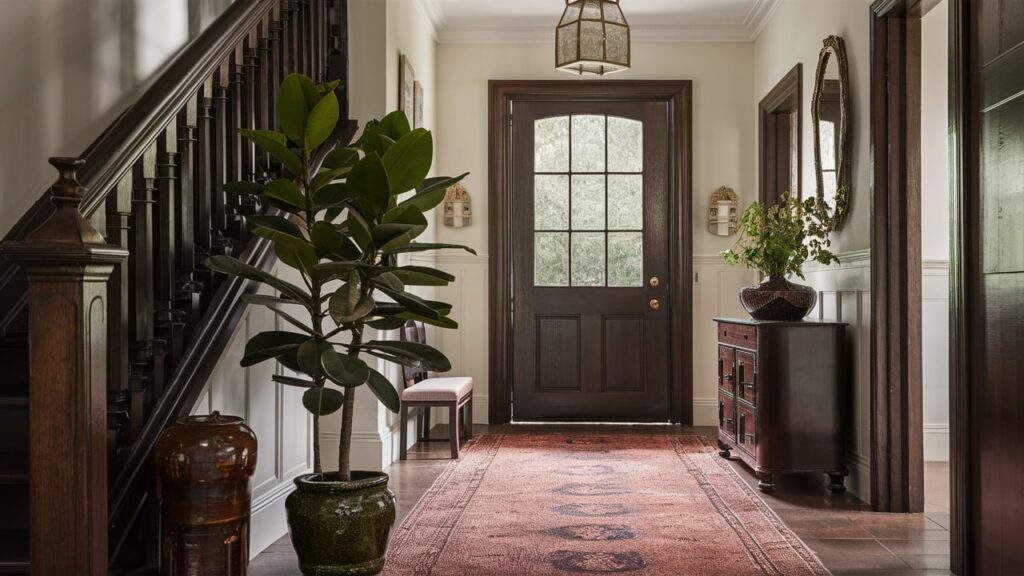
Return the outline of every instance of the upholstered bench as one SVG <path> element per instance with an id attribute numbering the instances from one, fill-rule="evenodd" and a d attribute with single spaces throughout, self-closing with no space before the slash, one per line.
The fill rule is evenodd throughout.
<path id="1" fill-rule="evenodd" d="M 472 377 L 453 377 L 433 376 L 424 369 L 404 367 L 405 387 L 401 394 L 400 427 L 400 459 L 404 461 L 407 457 L 408 418 L 410 409 L 420 408 L 421 412 L 417 417 L 417 429 L 420 429 L 420 418 L 422 417 L 424 430 L 420 440 L 427 440 L 430 432 L 430 408 L 435 407 L 447 407 L 449 411 L 449 421 L 451 452 L 452 458 L 459 459 L 460 439 L 460 431 L 467 439 L 472 437 L 472 403 L 473 381 Z M 426 343 L 425 329 L 424 324 L 409 320 L 400 332 L 403 341 Z"/>

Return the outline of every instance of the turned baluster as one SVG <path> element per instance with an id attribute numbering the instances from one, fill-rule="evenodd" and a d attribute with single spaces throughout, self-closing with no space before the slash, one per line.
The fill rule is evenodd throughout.
<path id="1" fill-rule="evenodd" d="M 204 294 L 210 294 L 212 276 L 204 263 L 212 253 L 211 214 L 211 202 L 214 191 L 213 178 L 214 149 L 213 130 L 214 116 L 213 83 L 211 77 L 201 86 L 198 97 L 196 140 L 196 159 L 194 181 L 194 238 L 197 263 L 195 276 L 204 288 Z M 207 300 L 204 295 L 202 306 L 206 305 Z"/>
<path id="2" fill-rule="evenodd" d="M 127 351 L 129 343 L 129 316 L 128 299 L 129 279 L 128 261 L 115 267 L 108 282 L 108 307 L 107 328 L 109 345 L 107 358 L 108 372 L 108 468 L 111 473 L 118 470 L 131 440 L 129 435 L 131 414 L 131 395 L 129 391 L 129 361 Z M 127 251 L 130 246 L 130 225 L 132 194 L 132 177 L 129 172 L 119 180 L 115 189 L 108 194 L 105 202 L 106 226 L 106 242 Z"/>
<path id="3" fill-rule="evenodd" d="M 290 57 L 289 49 L 290 47 L 286 19 L 286 12 L 283 0 L 276 10 L 275 20 L 271 23 L 271 30 L 276 56 L 275 60 L 276 86 L 280 86 L 287 74 Z M 276 114 L 275 116 L 275 127 L 276 125 Z"/>
<path id="4" fill-rule="evenodd" d="M 178 261 L 177 265 L 176 298 L 177 308 L 185 312 L 186 337 L 200 319 L 200 296 L 202 288 L 194 276 L 196 265 L 195 240 L 195 167 L 197 163 L 197 118 L 198 110 L 197 95 L 189 99 L 177 117 L 178 125 L 179 167 L 176 239 Z"/>
<path id="5" fill-rule="evenodd" d="M 311 3 L 312 9 L 311 19 L 312 23 L 311 48 L 313 57 L 312 66 L 313 81 L 320 82 L 324 81 L 323 70 L 323 58 L 324 54 L 322 40 L 323 42 L 323 2 L 320 0 L 316 0 Z"/>
<path id="6" fill-rule="evenodd" d="M 268 130 L 273 129 L 272 110 L 271 106 L 272 88 L 274 81 L 272 65 L 273 53 L 270 43 L 269 21 L 261 22 L 261 31 L 258 41 L 256 68 L 257 129 Z M 270 171 L 270 154 L 259 150 L 257 174 Z"/>
<path id="7" fill-rule="evenodd" d="M 348 16 L 347 11 L 347 0 L 335 0 L 329 4 L 328 27 L 330 34 L 330 45 L 326 76 L 330 80 L 341 80 L 342 97 L 339 103 L 339 113 L 341 118 L 348 118 L 349 104 L 348 98 L 349 88 L 348 74 L 347 29 Z"/>
<path id="8" fill-rule="evenodd" d="M 233 137 L 230 136 L 231 124 L 231 106 L 227 64 L 223 64 L 216 74 L 213 88 L 215 109 L 213 125 L 214 129 L 212 161 L 213 178 L 210 190 L 211 197 L 212 237 L 211 251 L 213 255 L 230 254 L 234 248 L 228 235 L 226 195 L 223 190 L 224 184 L 236 178 L 231 171 L 231 152 Z M 214 282 L 219 283 L 221 276 L 214 274 Z"/>
<path id="9" fill-rule="evenodd" d="M 153 329 L 154 319 L 153 282 L 153 217 L 156 189 L 154 183 L 156 168 L 156 143 L 150 145 L 140 159 L 135 162 L 132 171 L 132 212 L 129 233 L 130 256 L 129 263 L 129 330 L 131 342 L 129 349 L 130 362 L 129 387 L 131 395 L 130 438 L 136 439 L 148 414 L 149 396 L 153 391 L 160 392 L 163 387 L 162 343 L 155 341 Z"/>
<path id="10" fill-rule="evenodd" d="M 179 199 L 176 193 L 178 183 L 177 172 L 179 155 L 176 122 L 171 122 L 157 139 L 156 215 L 154 219 L 155 255 L 154 265 L 155 326 L 157 337 L 167 342 L 171 368 L 175 365 L 183 352 L 184 344 L 184 323 L 181 315 L 175 308 L 175 299 L 177 291 L 177 216 Z"/>

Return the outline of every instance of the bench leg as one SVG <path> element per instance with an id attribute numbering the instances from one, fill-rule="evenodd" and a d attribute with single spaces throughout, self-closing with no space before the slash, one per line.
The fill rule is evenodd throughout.
<path id="1" fill-rule="evenodd" d="M 431 424 L 430 426 L 431 418 L 431 414 L 432 406 L 425 406 L 421 408 L 423 420 L 423 424 L 422 435 L 420 436 L 420 440 L 425 441 L 429 440 L 430 436 Z"/>
<path id="2" fill-rule="evenodd" d="M 408 407 L 403 404 L 400 410 L 400 460 L 407 460 L 407 439 L 408 417 Z"/>
<path id="3" fill-rule="evenodd" d="M 459 412 L 457 402 L 452 402 L 449 406 L 449 425 L 451 448 L 451 454 L 453 459 L 459 459 Z"/>
<path id="4" fill-rule="evenodd" d="M 473 401 L 471 396 L 464 407 L 465 418 L 464 429 L 464 434 L 467 439 L 473 438 Z"/>

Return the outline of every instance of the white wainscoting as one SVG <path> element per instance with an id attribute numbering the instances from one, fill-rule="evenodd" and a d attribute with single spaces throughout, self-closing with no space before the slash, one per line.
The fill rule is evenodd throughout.
<path id="1" fill-rule="evenodd" d="M 922 263 L 923 272 L 922 283 L 922 363 L 924 442 L 924 461 L 949 462 L 949 262 L 945 260 L 927 260 Z"/>
<path id="2" fill-rule="evenodd" d="M 274 383 L 270 377 L 281 369 L 276 363 L 266 362 L 243 369 L 238 365 L 250 336 L 265 330 L 285 329 L 272 312 L 262 307 L 249 307 L 217 365 L 205 389 L 193 410 L 194 414 L 205 414 L 216 410 L 227 415 L 242 416 L 256 435 L 258 441 L 257 466 L 252 481 L 252 513 L 250 537 L 250 559 L 288 532 L 283 501 L 294 488 L 293 478 L 312 469 L 312 420 L 301 404 L 302 389 Z"/>
<path id="3" fill-rule="evenodd" d="M 819 293 L 817 307 L 810 313 L 811 317 L 847 322 L 846 341 L 848 355 L 850 384 L 849 417 L 851 431 L 847 449 L 847 459 L 850 475 L 846 483 L 849 490 L 863 500 L 870 501 L 870 352 L 871 326 L 870 251 L 865 250 L 838 254 L 841 264 L 825 268 L 812 264 L 805 265 L 804 271 L 807 283 L 815 287 Z"/>

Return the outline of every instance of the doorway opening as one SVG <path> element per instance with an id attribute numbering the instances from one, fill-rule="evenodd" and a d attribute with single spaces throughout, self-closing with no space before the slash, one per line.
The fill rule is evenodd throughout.
<path id="1" fill-rule="evenodd" d="M 557 82 L 491 81 L 490 241 L 490 422 L 495 425 L 514 421 L 692 422 L 690 134 L 691 87 L 688 81 Z"/>

